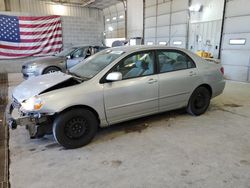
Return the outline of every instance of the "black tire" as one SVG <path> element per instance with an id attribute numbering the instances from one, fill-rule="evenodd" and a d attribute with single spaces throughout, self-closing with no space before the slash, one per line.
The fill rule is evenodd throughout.
<path id="1" fill-rule="evenodd" d="M 201 114 L 205 113 L 210 104 L 211 96 L 211 95 L 210 91 L 206 88 L 201 86 L 196 89 L 195 90 L 192 94 L 189 100 L 189 102 L 187 108 L 187 112 L 192 115 L 197 116 L 201 115 Z"/>
<path id="2" fill-rule="evenodd" d="M 53 126 L 53 134 L 55 139 L 59 144 L 68 149 L 78 148 L 88 144 L 94 137 L 97 131 L 98 127 L 98 121 L 96 117 L 91 111 L 84 109 L 73 109 L 60 114 L 55 120 Z"/>
<path id="3" fill-rule="evenodd" d="M 50 67 L 46 68 L 43 72 L 43 74 L 47 74 L 55 72 L 62 71 L 57 67 Z"/>

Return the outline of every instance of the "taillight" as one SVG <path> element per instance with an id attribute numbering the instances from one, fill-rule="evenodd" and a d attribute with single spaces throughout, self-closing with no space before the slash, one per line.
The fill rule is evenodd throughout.
<path id="1" fill-rule="evenodd" d="M 224 67 L 221 67 L 220 70 L 223 75 L 224 75 Z"/>

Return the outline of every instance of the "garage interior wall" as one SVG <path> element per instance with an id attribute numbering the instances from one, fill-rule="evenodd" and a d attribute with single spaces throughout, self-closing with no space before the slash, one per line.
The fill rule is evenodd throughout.
<path id="1" fill-rule="evenodd" d="M 221 55 L 221 59 L 223 66 L 225 69 L 225 74 L 226 78 L 233 80 L 246 82 L 250 82 L 249 73 L 250 75 L 250 25 L 249 27 L 250 19 L 250 0 L 232 0 L 227 2 L 226 7 L 223 36 L 222 48 Z"/>
<path id="2" fill-rule="evenodd" d="M 67 47 L 80 44 L 83 45 L 87 45 L 91 44 L 100 45 L 103 37 L 104 24 L 103 19 L 103 14 L 102 10 L 92 8 L 88 8 L 73 6 L 66 6 L 58 4 L 52 4 L 44 1 L 24 0 L 10 0 L 10 4 L 11 12 L 2 12 L 2 14 L 14 15 L 18 16 L 19 15 L 33 16 L 48 15 L 62 15 L 63 42 L 63 46 Z"/>
<path id="3" fill-rule="evenodd" d="M 105 30 L 106 38 L 125 38 L 125 10 L 124 5 L 121 1 L 121 3 L 117 3 L 117 4 L 104 9 L 103 10 L 104 17 L 105 23 Z"/>
<path id="4" fill-rule="evenodd" d="M 127 0 L 127 36 L 128 40 L 130 38 L 143 37 L 143 0 L 136 0 L 138 1 L 132 0 Z"/>
<path id="5" fill-rule="evenodd" d="M 193 52 L 197 52 L 198 50 L 202 50 L 210 52 L 213 56 L 214 58 L 218 58 L 219 54 L 221 34 L 221 30 L 223 13 L 224 4 L 224 0 L 192 0 L 190 6 L 202 5 L 203 7 L 201 11 L 199 12 L 190 12 L 190 16 L 189 33 L 188 49 L 192 50 Z"/>
<path id="6" fill-rule="evenodd" d="M 189 7 L 189 0 L 146 0 L 145 3 L 145 44 L 160 44 L 179 47 L 186 48 L 187 44 L 188 25 L 189 19 L 188 21 L 189 15 L 188 9 Z"/>

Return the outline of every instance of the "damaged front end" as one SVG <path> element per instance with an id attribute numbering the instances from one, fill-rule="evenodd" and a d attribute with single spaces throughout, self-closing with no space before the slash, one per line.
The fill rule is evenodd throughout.
<path id="1" fill-rule="evenodd" d="M 30 138 L 38 138 L 43 136 L 46 134 L 51 134 L 52 132 L 52 128 L 53 116 L 37 113 L 26 113 L 21 111 L 21 104 L 19 104 L 15 99 L 11 104 L 7 105 L 6 112 L 6 121 L 10 129 L 16 129 L 18 125 L 19 126 L 26 126 L 26 128 L 29 132 Z"/>
<path id="2" fill-rule="evenodd" d="M 44 101 L 41 96 L 52 91 L 76 85 L 82 83 L 83 81 L 73 76 L 58 72 L 29 79 L 23 82 L 14 89 L 12 97 L 12 102 L 7 106 L 6 113 L 6 121 L 8 125 L 11 129 L 15 129 L 19 126 L 26 126 L 29 132 L 31 138 L 38 138 L 43 136 L 46 134 L 52 134 L 52 126 L 54 119 L 54 113 L 46 110 L 49 104 Z"/>

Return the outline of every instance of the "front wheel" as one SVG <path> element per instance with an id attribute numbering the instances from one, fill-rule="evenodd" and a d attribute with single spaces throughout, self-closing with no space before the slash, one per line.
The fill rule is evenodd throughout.
<path id="1" fill-rule="evenodd" d="M 207 108 L 209 107 L 211 96 L 210 92 L 207 88 L 203 87 L 198 87 L 192 94 L 189 100 L 189 102 L 187 108 L 187 112 L 192 115 L 197 116 L 198 116 L 206 112 Z"/>
<path id="2" fill-rule="evenodd" d="M 56 67 L 50 67 L 46 68 L 43 72 L 43 74 L 48 74 L 60 71 L 60 69 Z"/>
<path id="3" fill-rule="evenodd" d="M 98 121 L 96 117 L 91 111 L 84 109 L 72 109 L 61 114 L 55 119 L 53 127 L 53 134 L 57 142 L 64 147 L 68 149 L 71 149 L 81 147 L 88 144 L 94 137 L 97 131 L 98 127 Z"/>

